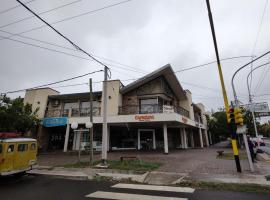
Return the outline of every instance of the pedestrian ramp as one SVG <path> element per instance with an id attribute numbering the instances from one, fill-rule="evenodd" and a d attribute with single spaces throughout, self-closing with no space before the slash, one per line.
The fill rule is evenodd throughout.
<path id="1" fill-rule="evenodd" d="M 90 194 L 86 195 L 86 197 L 96 199 L 103 199 L 124 200 L 154 200 L 152 199 L 159 200 L 188 200 L 187 194 L 192 195 L 190 194 L 194 193 L 195 189 L 188 187 L 181 187 L 165 186 L 153 185 L 131 184 L 124 184 L 120 183 L 115 185 L 114 185 L 109 189 L 113 189 L 113 191 L 109 190 L 110 191 L 97 191 Z M 116 189 L 119 191 L 114 191 Z"/>

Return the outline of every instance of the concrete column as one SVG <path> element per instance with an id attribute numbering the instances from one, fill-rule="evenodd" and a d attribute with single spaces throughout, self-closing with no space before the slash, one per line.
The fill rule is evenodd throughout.
<path id="1" fill-rule="evenodd" d="M 138 142 L 137 140 L 138 145 L 137 143 L 138 147 L 138 149 L 139 151 L 141 147 L 140 142 L 140 134 L 139 130 L 137 134 Z"/>
<path id="2" fill-rule="evenodd" d="M 205 135 L 206 139 L 206 145 L 208 148 L 209 144 L 209 140 L 207 130 L 204 130 Z"/>
<path id="3" fill-rule="evenodd" d="M 107 131 L 107 151 L 110 151 L 110 127 L 108 124 Z"/>
<path id="4" fill-rule="evenodd" d="M 64 144 L 64 148 L 63 152 L 67 152 L 69 137 L 70 130 L 70 126 L 71 125 L 67 124 L 65 138 Z"/>
<path id="5" fill-rule="evenodd" d="M 153 148 L 155 151 L 156 147 L 156 142 L 155 131 L 153 131 Z"/>
<path id="6" fill-rule="evenodd" d="M 201 148 L 203 148 L 203 143 L 202 132 L 201 128 L 199 128 L 199 132 L 200 144 Z"/>
<path id="7" fill-rule="evenodd" d="M 184 141 L 183 134 L 183 130 L 184 129 L 180 128 L 180 133 L 181 143 L 181 147 L 183 150 L 184 146 Z"/>
<path id="8" fill-rule="evenodd" d="M 164 142 L 164 153 L 167 154 L 168 154 L 168 143 L 167 128 L 167 124 L 163 124 L 163 128 Z"/>
<path id="9" fill-rule="evenodd" d="M 185 149 L 188 148 L 187 140 L 187 136 L 185 128 L 183 128 L 183 135 L 184 143 L 184 147 Z"/>
<path id="10" fill-rule="evenodd" d="M 191 147 L 194 148 L 195 147 L 194 142 L 194 138 L 193 131 L 189 134 L 191 134 Z"/>
<path id="11" fill-rule="evenodd" d="M 210 145 L 214 144 L 212 142 L 212 136 L 210 131 L 209 133 Z"/>

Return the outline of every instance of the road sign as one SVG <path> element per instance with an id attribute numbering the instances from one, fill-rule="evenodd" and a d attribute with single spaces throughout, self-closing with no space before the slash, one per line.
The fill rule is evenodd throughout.
<path id="1" fill-rule="evenodd" d="M 270 112 L 269 107 L 267 102 L 262 102 L 260 103 L 255 103 L 243 105 L 243 107 L 247 110 L 252 111 L 250 112 L 254 111 L 256 113 L 261 113 Z"/>

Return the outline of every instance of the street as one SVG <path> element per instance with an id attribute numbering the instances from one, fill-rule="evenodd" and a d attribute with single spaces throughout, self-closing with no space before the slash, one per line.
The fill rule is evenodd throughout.
<path id="1" fill-rule="evenodd" d="M 78 180 L 62 179 L 45 176 L 32 176 L 28 175 L 21 178 L 10 177 L 0 178 L 0 189 L 1 199 L 10 200 L 48 200 L 46 199 L 55 200 L 78 200 L 85 199 L 83 200 L 92 199 L 129 199 L 133 200 L 142 199 L 148 200 L 149 199 L 157 199 L 167 200 L 171 199 L 180 200 L 188 200 L 186 199 L 195 200 L 229 200 L 233 199 L 244 200 L 269 200 L 269 194 L 265 193 L 265 194 L 224 191 L 202 190 L 190 188 L 157 186 L 133 184 L 122 184 L 104 181 L 84 181 Z"/>

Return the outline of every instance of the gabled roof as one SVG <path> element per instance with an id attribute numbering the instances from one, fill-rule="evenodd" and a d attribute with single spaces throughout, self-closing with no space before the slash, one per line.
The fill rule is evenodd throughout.
<path id="1" fill-rule="evenodd" d="M 179 82 L 170 64 L 168 64 L 164 66 L 133 82 L 124 87 L 119 91 L 123 94 L 124 94 L 133 90 L 155 79 L 161 76 L 163 76 L 166 80 L 173 92 L 179 100 L 184 100 L 187 98 L 185 92 Z"/>

